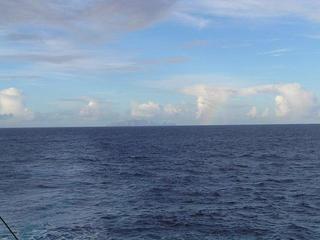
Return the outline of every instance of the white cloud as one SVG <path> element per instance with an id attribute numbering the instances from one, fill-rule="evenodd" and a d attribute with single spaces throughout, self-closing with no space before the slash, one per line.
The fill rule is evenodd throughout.
<path id="1" fill-rule="evenodd" d="M 201 119 L 203 123 L 209 123 L 214 115 L 215 112 L 225 103 L 226 103 L 229 98 L 234 95 L 236 90 L 228 88 L 216 87 L 209 87 L 205 85 L 197 85 L 199 86 L 195 86 L 183 89 L 184 93 L 189 95 L 196 96 L 197 98 L 197 118 Z"/>
<path id="2" fill-rule="evenodd" d="M 0 90 L 0 116 L 6 116 L 11 117 L 15 119 L 21 119 L 30 120 L 34 117 L 32 111 L 25 107 L 22 94 L 18 89 L 14 88 L 10 88 L 6 89 Z"/>
<path id="3" fill-rule="evenodd" d="M 103 114 L 100 104 L 95 100 L 89 100 L 86 104 L 85 106 L 80 109 L 80 115 L 81 117 L 95 119 L 101 117 Z"/>
<path id="4" fill-rule="evenodd" d="M 133 105 L 131 109 L 131 116 L 135 118 L 149 118 L 153 117 L 158 114 L 159 114 L 160 110 L 160 105 L 151 101 L 148 101 L 150 102 L 139 104 L 133 104 Z"/>
<path id="5" fill-rule="evenodd" d="M 277 96 L 275 99 L 277 106 L 277 111 L 278 115 L 283 116 L 287 116 L 288 114 L 295 115 L 307 115 L 316 108 L 317 102 L 316 98 L 313 93 L 309 92 L 304 89 L 298 84 L 288 84 L 286 85 L 278 86 L 278 90 L 281 95 Z"/>
<path id="6" fill-rule="evenodd" d="M 269 51 L 261 53 L 261 55 L 266 55 L 274 57 L 279 57 L 284 55 L 292 51 L 291 49 L 285 48 L 279 48 L 281 49 L 276 49 Z"/>
<path id="7" fill-rule="evenodd" d="M 278 117 L 285 117 L 289 116 L 294 117 L 304 117 L 309 115 L 313 113 L 318 104 L 315 95 L 311 92 L 304 89 L 300 84 L 296 83 L 289 83 L 287 84 L 282 84 L 264 85 L 248 88 L 240 89 L 239 94 L 242 95 L 248 95 L 267 94 L 276 95 L 274 99 L 276 107 L 275 111 Z"/>
<path id="8" fill-rule="evenodd" d="M 196 27 L 200 29 L 204 28 L 208 26 L 210 22 L 208 19 L 194 15 L 186 13 L 181 12 L 178 12 L 174 13 L 175 18 L 182 23 L 183 23 L 186 25 L 190 25 Z"/>
<path id="9" fill-rule="evenodd" d="M 252 118 L 256 118 L 257 116 L 257 110 L 256 106 L 253 106 L 249 111 L 247 114 L 247 116 L 248 116 Z"/>
<path id="10" fill-rule="evenodd" d="M 152 120 L 155 122 L 160 122 L 164 123 L 164 122 L 168 123 L 168 122 L 172 123 L 185 122 L 185 120 L 191 120 L 190 115 L 190 114 L 184 105 L 179 105 L 169 104 L 161 105 L 161 104 L 150 101 L 149 101 L 145 103 L 133 104 L 131 108 L 131 117 L 134 119 L 143 119 Z"/>
<path id="11" fill-rule="evenodd" d="M 286 98 L 280 95 L 279 95 L 275 97 L 276 111 L 276 115 L 280 117 L 284 117 L 284 116 L 288 115 L 288 114 L 290 111 L 288 102 Z"/>
<path id="12" fill-rule="evenodd" d="M 183 93 L 197 97 L 196 98 L 197 106 L 197 117 L 204 123 L 209 123 L 213 120 L 218 109 L 219 109 L 233 98 L 240 97 L 245 98 L 251 96 L 260 97 L 258 96 L 269 95 L 274 96 L 274 110 L 276 117 L 284 119 L 301 120 L 314 117 L 319 107 L 317 100 L 313 93 L 304 89 L 300 84 L 294 83 L 290 83 L 288 84 L 279 84 L 263 85 L 245 88 L 230 88 L 214 87 L 203 85 L 195 86 L 183 89 Z M 253 107 L 247 115 L 253 117 L 257 117 L 258 115 L 256 107 Z M 261 116 L 266 118 L 269 114 L 269 109 L 267 107 Z"/>

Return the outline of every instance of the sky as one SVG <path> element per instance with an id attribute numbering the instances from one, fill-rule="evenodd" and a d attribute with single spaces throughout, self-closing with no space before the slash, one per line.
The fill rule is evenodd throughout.
<path id="1" fill-rule="evenodd" d="M 160 125 L 267 124 L 320 123 L 320 80 L 320 1 L 313 0 L 131 0 L 0 0 L 0 127 L 111 126 Z"/>

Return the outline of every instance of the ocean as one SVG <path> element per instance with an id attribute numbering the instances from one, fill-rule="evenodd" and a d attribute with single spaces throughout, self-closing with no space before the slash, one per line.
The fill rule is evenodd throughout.
<path id="1" fill-rule="evenodd" d="M 17 234 L 18 238 L 27 240 L 94 239 L 123 240 L 152 239 L 172 240 L 177 239 L 219 240 L 292 239 L 320 239 L 320 125 L 267 125 L 261 126 L 137 127 L 91 128 L 56 128 L 0 129 L 0 214 Z M 0 225 L 0 239 L 13 239 L 3 225 Z"/>

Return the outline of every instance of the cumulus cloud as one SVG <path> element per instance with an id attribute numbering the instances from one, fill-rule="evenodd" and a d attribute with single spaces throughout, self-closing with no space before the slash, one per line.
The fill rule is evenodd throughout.
<path id="1" fill-rule="evenodd" d="M 7 89 L 0 90 L 0 116 L 5 116 L 5 118 L 9 118 L 30 120 L 34 117 L 32 111 L 25 107 L 22 94 L 18 89 L 14 88 L 9 88 Z"/>
<path id="2" fill-rule="evenodd" d="M 131 116 L 135 118 L 148 118 L 153 117 L 158 114 L 159 114 L 160 110 L 160 105 L 151 101 L 150 101 L 146 103 L 137 104 L 133 104 L 131 111 Z"/>
<path id="3" fill-rule="evenodd" d="M 209 123 L 212 118 L 215 112 L 232 96 L 236 94 L 236 90 L 235 89 L 219 87 L 211 87 L 204 85 L 200 85 L 196 86 L 190 87 L 183 89 L 183 93 L 197 97 L 197 117 L 207 124 L 208 121 Z"/>
<path id="4" fill-rule="evenodd" d="M 274 99 L 275 105 L 275 112 L 278 117 L 285 117 L 289 116 L 294 117 L 305 117 L 313 113 L 317 108 L 318 103 L 315 95 L 311 92 L 303 88 L 300 84 L 296 83 L 291 83 L 287 84 L 278 84 L 264 85 L 248 88 L 244 88 L 239 90 L 239 95 L 248 95 L 267 94 L 276 95 Z"/>
<path id="5" fill-rule="evenodd" d="M 294 119 L 299 120 L 314 116 L 319 108 L 317 100 L 313 93 L 304 89 L 300 84 L 294 83 L 290 83 L 288 84 L 279 84 L 263 85 L 245 88 L 230 88 L 214 87 L 203 85 L 195 86 L 183 89 L 183 93 L 197 97 L 196 98 L 198 111 L 197 116 L 203 123 L 210 123 L 218 109 L 233 98 L 239 97 L 260 96 L 267 95 L 274 96 L 274 112 L 276 117 L 286 119 Z M 246 114 L 251 117 L 257 117 L 258 115 L 256 107 L 254 107 Z M 266 118 L 269 114 L 269 109 L 266 108 L 261 116 Z"/>
<path id="6" fill-rule="evenodd" d="M 100 104 L 95 100 L 89 100 L 84 107 L 81 108 L 79 113 L 81 117 L 88 118 L 93 118 L 95 119 L 101 117 L 103 114 Z"/>
<path id="7" fill-rule="evenodd" d="M 70 101 L 69 108 L 65 108 L 70 115 L 69 119 L 73 118 L 73 122 L 77 122 L 83 125 L 89 124 L 90 125 L 104 125 L 111 124 L 120 120 L 121 116 L 119 112 L 114 112 L 114 103 L 112 102 L 97 98 L 91 97 L 80 97 L 82 98 L 68 99 L 63 100 L 65 106 L 66 101 Z"/>

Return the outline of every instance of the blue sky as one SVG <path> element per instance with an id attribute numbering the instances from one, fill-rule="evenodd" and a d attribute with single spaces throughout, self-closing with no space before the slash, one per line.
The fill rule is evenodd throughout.
<path id="1" fill-rule="evenodd" d="M 275 0 L 131 0 L 73 0 L 68 2 L 59 0 L 2 0 L 0 7 L 0 127 L 41 126 L 93 126 L 138 125 L 230 124 L 309 123 L 318 123 L 320 119 L 319 91 L 320 21 L 320 2 L 315 0 L 284 0 L 280 2 Z"/>

